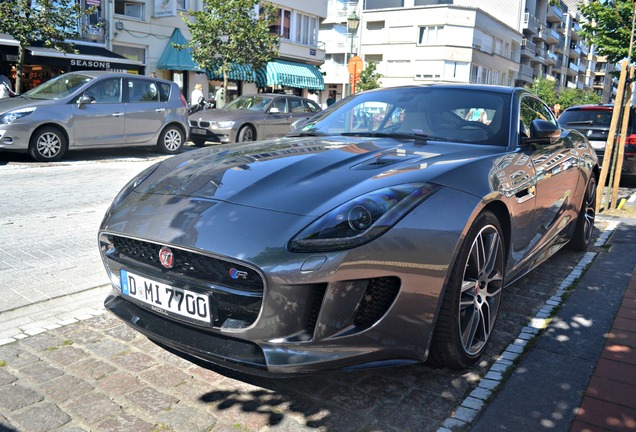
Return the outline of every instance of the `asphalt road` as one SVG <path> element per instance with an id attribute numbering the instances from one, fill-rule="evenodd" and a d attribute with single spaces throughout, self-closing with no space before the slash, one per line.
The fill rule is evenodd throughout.
<path id="1" fill-rule="evenodd" d="M 0 287 L 0 340 L 20 332 L 25 336 L 25 346 L 12 343 L 0 345 L 0 353 L 9 356 L 9 367 L 30 356 L 44 360 L 53 355 L 41 347 L 62 347 L 65 340 L 74 340 L 77 348 L 98 364 L 108 356 L 109 374 L 126 373 L 146 385 L 134 387 L 135 391 L 155 395 L 167 385 L 168 379 L 179 371 L 195 379 L 197 384 L 184 393 L 170 394 L 170 403 L 189 407 L 190 416 L 204 415 L 223 425 L 219 430 L 297 430 L 312 429 L 342 431 L 436 431 L 457 408 L 487 372 L 503 350 L 514 341 L 583 257 L 583 253 L 562 250 L 536 271 L 509 287 L 505 292 L 497 327 L 487 351 L 480 363 L 467 371 L 453 371 L 420 365 L 277 380 L 251 377 L 224 370 L 207 371 L 168 355 L 139 335 L 132 333 L 107 314 L 32 336 L 24 327 L 20 313 L 86 292 L 97 293 L 85 307 L 99 309 L 108 284 L 97 250 L 96 232 L 103 213 L 119 189 L 135 174 L 162 157 L 148 150 L 113 150 L 88 154 L 72 153 L 63 161 L 50 164 L 35 163 L 20 155 L 0 155 Z M 116 415 L 139 418 L 155 427 L 167 424 L 160 409 L 139 410 L 139 403 L 126 396 L 126 383 L 106 387 L 98 385 L 98 378 L 92 376 L 96 396 L 90 400 L 110 401 L 119 407 Z M 118 430 L 106 426 L 112 418 L 96 418 L 73 406 L 57 392 L 58 401 L 52 395 L 43 398 L 69 418 L 64 426 L 96 430 Z M 130 353 L 133 362 L 147 356 L 151 366 L 140 371 L 117 360 Z M 58 367 L 64 377 L 82 378 L 77 362 L 70 361 Z M 42 400 L 16 408 L 8 416 L 18 422 L 31 406 L 41 407 Z M 599 221 L 595 236 L 608 224 Z M 20 375 L 21 369 L 17 368 L 14 375 Z"/>

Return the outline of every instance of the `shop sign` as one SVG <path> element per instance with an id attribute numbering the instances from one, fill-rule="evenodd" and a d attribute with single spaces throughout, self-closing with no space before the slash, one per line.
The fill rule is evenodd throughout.
<path id="1" fill-rule="evenodd" d="M 5 54 L 4 56 L 4 60 L 8 62 L 17 62 L 18 60 L 18 55 L 10 54 Z"/>
<path id="2" fill-rule="evenodd" d="M 154 17 L 168 17 L 177 15 L 177 9 L 176 0 L 154 0 Z"/>
<path id="3" fill-rule="evenodd" d="M 77 66 L 86 68 L 99 69 L 103 69 L 103 70 L 111 68 L 110 62 L 106 61 L 83 60 L 81 59 L 70 59 L 70 66 Z"/>
<path id="4" fill-rule="evenodd" d="M 93 6 L 100 7 L 101 5 L 101 0 L 86 0 L 86 5 L 89 6 Z"/>

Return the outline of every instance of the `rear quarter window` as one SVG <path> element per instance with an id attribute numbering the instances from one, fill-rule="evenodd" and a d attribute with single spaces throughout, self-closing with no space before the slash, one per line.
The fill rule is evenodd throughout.
<path id="1" fill-rule="evenodd" d="M 586 125 L 609 127 L 611 123 L 612 114 L 612 110 L 578 110 L 564 111 L 558 120 L 561 125 L 571 126 L 575 126 L 578 124 L 583 125 L 588 124 Z"/>

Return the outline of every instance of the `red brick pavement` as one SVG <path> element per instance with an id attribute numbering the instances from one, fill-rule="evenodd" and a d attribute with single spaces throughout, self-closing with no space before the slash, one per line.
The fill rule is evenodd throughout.
<path id="1" fill-rule="evenodd" d="M 571 432 L 636 431 L 636 270 L 630 282 L 621 305 L 607 339 L 602 353 L 571 428 Z"/>

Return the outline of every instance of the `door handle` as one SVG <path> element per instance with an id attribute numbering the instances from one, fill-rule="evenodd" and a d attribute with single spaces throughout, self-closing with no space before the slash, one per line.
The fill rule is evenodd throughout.
<path id="1" fill-rule="evenodd" d="M 156 111 L 154 112 L 161 112 L 161 113 L 165 112 L 165 108 L 159 108 L 154 110 Z"/>
<path id="2" fill-rule="evenodd" d="M 530 186 L 530 187 L 522 190 L 516 193 L 515 196 L 518 203 L 522 203 L 531 199 L 535 197 L 535 194 L 536 190 L 535 186 Z"/>
<path id="3" fill-rule="evenodd" d="M 113 113 L 112 116 L 115 117 L 121 117 L 125 114 L 122 112 L 116 112 L 118 113 Z"/>

